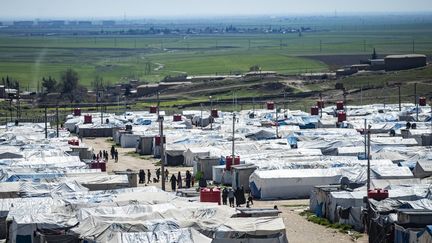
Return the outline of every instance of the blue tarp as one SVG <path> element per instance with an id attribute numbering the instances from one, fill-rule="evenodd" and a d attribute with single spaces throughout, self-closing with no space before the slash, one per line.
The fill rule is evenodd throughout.
<path id="1" fill-rule="evenodd" d="M 15 174 L 9 177 L 6 181 L 7 182 L 28 181 L 37 182 L 38 182 L 43 179 L 53 179 L 64 176 L 64 174 L 58 173 L 48 173 L 44 174 L 40 173 L 42 174 Z"/>

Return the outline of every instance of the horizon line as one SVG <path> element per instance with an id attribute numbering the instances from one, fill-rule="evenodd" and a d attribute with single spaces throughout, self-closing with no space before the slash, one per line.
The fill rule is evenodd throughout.
<path id="1" fill-rule="evenodd" d="M 37 16 L 31 16 L 25 17 L 21 16 L 9 17 L 0 17 L 0 21 L 8 21 L 53 20 L 96 20 L 94 21 L 103 20 L 120 20 L 125 21 L 150 19 L 159 20 L 183 20 L 206 19 L 233 18 L 260 18 L 265 17 L 270 18 L 285 17 L 283 18 L 294 17 L 333 17 L 368 16 L 413 15 L 422 15 L 431 14 L 432 11 L 361 11 L 357 12 L 353 11 L 339 11 L 312 12 L 290 12 L 284 13 L 262 14 L 230 14 L 224 15 L 226 14 L 198 15 L 149 15 L 145 16 L 133 15 L 127 16 L 127 13 L 120 16 L 82 16 L 78 17 L 70 16 L 58 16 L 54 17 L 44 16 L 45 17 Z"/>

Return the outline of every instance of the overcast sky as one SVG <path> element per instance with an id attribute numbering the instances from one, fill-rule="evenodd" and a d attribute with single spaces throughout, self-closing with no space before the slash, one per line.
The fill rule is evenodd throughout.
<path id="1" fill-rule="evenodd" d="M 2 18 L 93 18 L 91 19 L 111 17 L 123 18 L 125 14 L 127 18 L 146 17 L 199 17 L 228 15 L 232 16 L 239 15 L 276 15 L 297 13 L 298 14 L 332 13 L 336 10 L 339 14 L 357 12 L 414 12 L 418 11 L 427 12 L 432 12 L 432 0 L 318 0 L 150 0 L 37 0 L 0 0 L 0 4 L 2 11 Z"/>

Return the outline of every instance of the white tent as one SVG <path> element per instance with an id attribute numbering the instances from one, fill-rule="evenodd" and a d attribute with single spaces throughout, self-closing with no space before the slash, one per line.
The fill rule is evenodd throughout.
<path id="1" fill-rule="evenodd" d="M 339 169 L 331 169 L 309 169 L 287 170 L 256 171 L 250 176 L 250 184 L 251 191 L 254 197 L 264 199 L 277 199 L 304 198 L 308 197 L 314 186 L 319 185 L 338 184 L 342 176 Z"/>

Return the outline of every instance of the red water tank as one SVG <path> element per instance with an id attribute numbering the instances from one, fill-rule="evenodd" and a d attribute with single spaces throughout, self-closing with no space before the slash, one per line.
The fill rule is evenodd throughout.
<path id="1" fill-rule="evenodd" d="M 346 120 L 346 113 L 344 111 L 340 111 L 340 113 L 339 111 L 337 115 L 338 121 L 339 122 L 347 121 Z"/>
<path id="2" fill-rule="evenodd" d="M 218 114 L 218 110 L 216 109 L 212 109 L 211 112 L 211 116 L 214 118 L 218 118 L 219 117 Z"/>
<path id="3" fill-rule="evenodd" d="M 342 101 L 337 101 L 336 106 L 337 110 L 344 110 L 344 102 Z"/>
<path id="4" fill-rule="evenodd" d="M 182 116 L 179 114 L 174 114 L 173 117 L 173 121 L 176 122 L 181 121 L 182 120 Z"/>
<path id="5" fill-rule="evenodd" d="M 95 161 L 90 164 L 90 169 L 99 169 L 103 172 L 106 172 L 106 164 L 105 162 Z"/>
<path id="6" fill-rule="evenodd" d="M 200 191 L 200 202 L 205 202 L 218 203 L 220 206 L 221 204 L 221 190 L 217 188 L 202 188 Z"/>
<path id="7" fill-rule="evenodd" d="M 389 197 L 389 194 L 388 190 L 385 190 L 377 188 L 378 189 L 370 190 L 368 192 L 368 198 L 370 198 L 379 201 L 383 200 Z"/>
<path id="8" fill-rule="evenodd" d="M 426 106 L 426 98 L 424 97 L 419 97 L 419 105 L 422 106 Z"/>
<path id="9" fill-rule="evenodd" d="M 160 146 L 161 144 L 161 139 L 159 135 L 156 135 L 155 138 L 155 144 L 156 146 Z M 166 143 L 166 137 L 165 136 L 163 137 L 164 143 L 165 145 Z"/>
<path id="10" fill-rule="evenodd" d="M 151 106 L 150 109 L 150 113 L 157 113 L 157 106 Z"/>
<path id="11" fill-rule="evenodd" d="M 275 109 L 275 105 L 273 101 L 270 101 L 265 104 L 267 104 L 267 108 L 268 110 L 272 110 Z"/>
<path id="12" fill-rule="evenodd" d="M 74 108 L 73 113 L 74 116 L 81 116 L 81 109 L 79 108 Z"/>
<path id="13" fill-rule="evenodd" d="M 319 115 L 319 108 L 316 106 L 312 106 L 311 109 L 311 115 Z"/>
<path id="14" fill-rule="evenodd" d="M 240 158 L 239 156 L 235 156 L 234 163 L 232 157 L 233 156 L 226 156 L 226 170 L 231 170 L 231 166 L 233 165 L 237 165 L 240 164 Z"/>
<path id="15" fill-rule="evenodd" d="M 92 115 L 86 114 L 88 115 L 84 115 L 84 124 L 87 124 L 92 123 Z"/>
<path id="16" fill-rule="evenodd" d="M 71 145 L 75 146 L 79 146 L 79 139 L 75 138 L 72 138 L 68 140 L 68 144 Z"/>
<path id="17" fill-rule="evenodd" d="M 324 107 L 324 101 L 320 100 L 318 101 L 317 102 L 317 106 L 319 109 L 323 109 Z"/>

